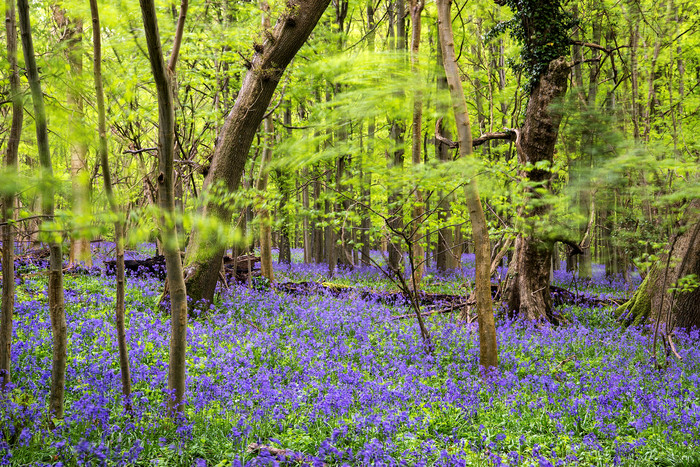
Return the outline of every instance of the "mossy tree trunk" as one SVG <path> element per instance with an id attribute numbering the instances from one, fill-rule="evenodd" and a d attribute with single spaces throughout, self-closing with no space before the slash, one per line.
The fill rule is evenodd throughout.
<path id="1" fill-rule="evenodd" d="M 684 216 L 685 226 L 671 241 L 669 249 L 651 269 L 630 300 L 618 308 L 617 312 L 626 322 L 634 324 L 659 321 L 662 331 L 667 334 L 675 327 L 688 329 L 700 326 L 700 287 L 693 287 L 693 281 L 689 280 L 689 286 L 684 288 L 679 283 L 695 275 L 695 285 L 700 278 L 700 199 L 695 199 L 688 206 Z"/>

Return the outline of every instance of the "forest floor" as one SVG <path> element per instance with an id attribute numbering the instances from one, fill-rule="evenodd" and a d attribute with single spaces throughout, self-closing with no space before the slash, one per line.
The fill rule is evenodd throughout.
<path id="1" fill-rule="evenodd" d="M 12 356 L 14 388 L 9 397 L 0 398 L 0 463 L 19 465 L 184 465 L 188 466 L 289 465 L 700 465 L 700 349 L 697 332 L 675 334 L 676 349 L 682 360 L 660 356 L 661 367 L 651 359 L 651 334 L 642 328 L 618 326 L 611 307 L 562 306 L 556 311 L 566 318 L 567 325 L 537 327 L 497 316 L 500 368 L 486 381 L 479 376 L 476 324 L 461 324 L 456 313 L 435 314 L 427 318 L 435 347 L 434 357 L 425 354 L 415 320 L 391 318 L 411 311 L 402 305 L 389 305 L 352 294 L 337 297 L 326 293 L 295 295 L 262 287 L 235 286 L 221 293 L 207 314 L 189 323 L 186 410 L 180 421 L 167 417 L 166 399 L 169 317 L 156 306 L 163 282 L 149 277 L 127 279 L 127 335 L 134 389 L 132 414 L 123 411 L 114 319 L 114 278 L 95 271 L 90 275 L 66 275 L 65 282 L 69 340 L 65 419 L 52 431 L 46 425 L 52 349 L 45 276 L 26 265 L 18 282 Z M 276 266 L 276 280 L 328 282 L 385 291 L 394 289 L 377 269 L 366 267 L 340 272 L 330 280 L 325 266 L 295 264 Z M 555 272 L 555 284 L 577 292 L 622 301 L 635 285 L 606 278 L 601 267 L 595 267 L 593 280 L 583 284 L 562 271 Z M 428 269 L 426 291 L 459 294 L 470 290 L 474 259 L 466 256 L 464 268 L 444 274 Z M 136 259 L 150 253 L 147 249 L 135 254 Z"/>

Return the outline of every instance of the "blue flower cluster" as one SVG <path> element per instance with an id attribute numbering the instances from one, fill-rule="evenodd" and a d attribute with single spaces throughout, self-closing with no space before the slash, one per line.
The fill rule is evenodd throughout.
<path id="1" fill-rule="evenodd" d="M 127 335 L 134 385 L 132 413 L 124 412 L 113 318 L 113 277 L 67 276 L 66 287 L 69 351 L 66 387 L 66 417 L 49 430 L 47 410 L 51 360 L 51 339 L 44 278 L 27 279 L 18 288 L 12 363 L 14 388 L 0 399 L 0 463 L 48 465 L 199 465 L 646 465 L 700 462 L 700 355 L 697 332 L 675 335 L 680 360 L 670 360 L 662 370 L 648 356 L 650 335 L 644 329 L 616 327 L 610 310 L 570 308 L 562 311 L 573 317 L 570 324 L 558 327 L 538 327 L 515 321 L 498 322 L 500 369 L 484 380 L 479 374 L 476 324 L 465 325 L 450 315 L 436 315 L 428 321 L 435 345 L 433 357 L 425 354 L 416 324 L 410 320 L 392 320 L 396 307 L 351 296 L 336 298 L 323 295 L 293 296 L 281 292 L 237 287 L 222 292 L 209 314 L 189 323 L 187 405 L 183 419 L 168 418 L 166 404 L 169 320 L 155 305 L 163 285 L 155 278 L 129 278 Z M 280 267 L 280 276 L 306 280 L 319 277 L 319 266 L 296 265 Z M 613 290 L 604 277 L 594 277 L 588 290 Z M 381 281 L 378 270 L 366 267 L 359 271 Z M 356 271 L 340 271 L 339 276 L 351 280 Z M 435 281 L 451 280 L 434 272 Z"/>

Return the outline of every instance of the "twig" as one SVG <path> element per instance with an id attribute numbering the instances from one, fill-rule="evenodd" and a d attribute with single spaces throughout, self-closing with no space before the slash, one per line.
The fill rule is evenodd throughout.
<path id="1" fill-rule="evenodd" d="M 477 303 L 474 301 L 466 301 L 462 302 L 453 303 L 448 307 L 429 311 L 421 313 L 421 316 L 430 316 L 436 314 L 443 314 L 450 313 L 456 310 L 459 310 L 466 307 L 471 307 Z M 412 318 L 416 317 L 415 313 L 409 313 L 411 314 L 397 315 L 391 316 L 391 321 L 396 320 Z M 472 322 L 473 320 L 467 321 Z"/>
<path id="2" fill-rule="evenodd" d="M 145 152 L 153 151 L 157 151 L 157 147 L 153 147 L 151 148 L 145 148 L 133 150 L 126 150 L 121 153 L 123 154 L 139 154 Z"/>
<path id="3" fill-rule="evenodd" d="M 252 443 L 248 445 L 246 451 L 249 453 L 259 453 L 264 450 L 268 452 L 272 456 L 284 458 L 289 458 L 301 461 L 308 461 L 303 454 L 290 450 L 281 448 L 277 448 L 272 446 L 267 445 L 258 443 Z M 325 466 L 328 464 L 322 463 L 318 464 L 313 464 L 316 465 Z"/>
<path id="4" fill-rule="evenodd" d="M 678 354 L 676 350 L 675 345 L 672 340 L 671 334 L 668 334 L 667 337 L 668 342 L 672 353 L 679 361 L 683 361 L 682 357 Z"/>

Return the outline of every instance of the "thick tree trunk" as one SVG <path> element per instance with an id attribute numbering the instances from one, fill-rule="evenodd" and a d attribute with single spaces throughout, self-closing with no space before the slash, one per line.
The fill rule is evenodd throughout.
<path id="1" fill-rule="evenodd" d="M 541 221 L 548 215 L 549 207 L 539 199 L 538 189 L 550 189 L 551 173 L 549 169 L 533 168 L 536 164 L 544 162 L 552 163 L 561 117 L 551 106 L 566 93 L 570 66 L 564 59 L 560 58 L 551 62 L 547 72 L 542 75 L 532 91 L 517 146 L 520 166 L 520 176 L 528 180 L 529 186 L 526 190 L 527 201 L 522 206 L 519 217 Z M 553 242 L 540 236 L 536 225 L 525 225 L 516 240 L 514 254 L 509 266 L 505 289 L 505 297 L 509 310 L 524 318 L 532 320 L 548 319 L 551 315 L 552 300 L 549 291 L 551 258 Z"/>
<path id="2" fill-rule="evenodd" d="M 700 326 L 700 286 L 690 290 L 683 290 L 678 285 L 679 280 L 694 274 L 696 282 L 700 276 L 700 200 L 696 199 L 690 203 L 685 213 L 686 226 L 671 242 L 670 249 L 651 269 L 630 300 L 618 308 L 617 312 L 628 322 L 636 324 L 660 321 L 662 331 L 667 334 L 675 327 L 689 329 Z"/>
<path id="3" fill-rule="evenodd" d="M 93 31 L 93 70 L 97 104 L 99 141 L 98 154 L 102 168 L 105 191 L 111 208 L 116 214 L 120 211 L 114 196 L 109 165 L 108 148 L 106 132 L 106 117 L 101 67 L 102 56 L 101 51 L 101 32 L 97 0 L 90 0 Z M 116 286 L 115 325 L 117 333 L 117 339 L 124 405 L 127 410 L 131 410 L 131 380 L 129 359 L 125 328 L 125 280 L 123 222 L 119 218 L 115 223 L 116 265 Z"/>
<path id="4" fill-rule="evenodd" d="M 174 74 L 188 0 L 182 0 L 178 26 L 171 57 L 167 69 L 164 61 L 157 21 L 154 0 L 140 0 L 144 28 L 151 66 L 158 97 L 159 121 L 158 146 L 159 172 L 157 177 L 159 214 L 158 219 L 159 230 L 165 258 L 171 306 L 171 334 L 169 352 L 168 390 L 171 394 L 167 405 L 172 412 L 183 411 L 186 378 L 186 361 L 188 304 L 176 227 L 173 177 L 174 173 L 175 123 L 172 83 L 171 79 Z"/>
<path id="5" fill-rule="evenodd" d="M 478 315 L 480 350 L 480 365 L 487 371 L 498 366 L 498 356 L 490 277 L 490 246 L 488 229 L 475 178 L 466 185 L 465 192 L 475 247 L 476 265 L 476 303 Z M 451 0 L 438 0 L 438 28 L 445 72 L 450 90 L 460 146 L 460 156 L 469 158 L 472 154 L 472 139 L 470 122 L 454 48 L 454 43 L 451 20 Z"/>
<path id="6" fill-rule="evenodd" d="M 253 138 L 285 69 L 311 33 L 330 0 L 290 0 L 286 11 L 250 60 L 249 69 L 244 79 L 234 107 L 227 117 L 214 153 L 210 169 L 204 183 L 204 189 L 211 189 L 214 184 L 221 183 L 228 192 L 237 191 Z M 191 233 L 186 256 L 187 285 L 190 298 L 194 301 L 212 301 L 215 287 L 225 247 L 218 242 L 216 238 L 203 237 L 201 232 L 195 229 Z M 214 217 L 227 224 L 231 221 L 230 205 L 210 200 L 201 209 L 203 215 Z"/>
<path id="7" fill-rule="evenodd" d="M 10 221 L 15 218 L 14 213 L 15 193 L 6 193 L 2 199 L 2 278 L 2 314 L 0 322 L 0 391 L 6 390 L 8 385 L 11 381 L 11 352 L 15 289 L 14 255 L 15 241 L 14 229 Z M 9 68 L 10 96 L 12 103 L 12 121 L 7 144 L 5 164 L 8 173 L 16 173 L 18 165 L 18 152 L 23 121 L 23 106 L 17 57 L 17 30 L 14 0 L 6 0 L 5 22 L 6 26 L 7 54 Z"/>

